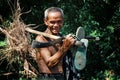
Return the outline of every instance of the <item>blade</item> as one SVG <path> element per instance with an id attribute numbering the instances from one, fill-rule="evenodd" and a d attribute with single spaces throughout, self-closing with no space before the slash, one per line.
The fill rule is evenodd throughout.
<path id="1" fill-rule="evenodd" d="M 52 46 L 56 44 L 57 43 L 61 43 L 62 42 L 62 38 L 58 38 L 60 39 L 56 39 L 52 41 L 44 42 L 37 41 L 33 40 L 31 47 L 32 45 L 32 48 L 42 48 Z"/>
<path id="2" fill-rule="evenodd" d="M 31 44 L 32 48 L 42 48 L 50 46 L 53 46 L 54 44 L 55 43 L 51 41 L 49 42 L 41 42 L 33 40 L 32 45 Z"/>

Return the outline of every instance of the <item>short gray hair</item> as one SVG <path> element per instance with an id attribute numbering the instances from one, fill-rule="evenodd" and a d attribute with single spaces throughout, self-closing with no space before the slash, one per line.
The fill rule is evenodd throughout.
<path id="1" fill-rule="evenodd" d="M 47 9 L 46 9 L 44 13 L 44 18 L 47 19 L 48 17 L 48 13 L 51 12 L 60 12 L 61 13 L 63 18 L 64 18 L 64 14 L 62 9 L 58 7 L 51 7 Z"/>

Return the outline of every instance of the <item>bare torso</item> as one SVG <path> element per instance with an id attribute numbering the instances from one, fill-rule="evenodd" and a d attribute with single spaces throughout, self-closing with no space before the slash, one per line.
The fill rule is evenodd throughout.
<path id="1" fill-rule="evenodd" d="M 48 67 L 43 56 L 41 56 L 45 54 L 48 54 L 46 52 L 48 51 L 44 52 L 44 54 L 42 52 L 42 55 L 41 55 L 41 52 L 42 51 L 39 51 L 36 56 L 37 58 L 37 60 L 39 68 L 40 73 L 62 73 L 63 72 L 62 65 L 62 57 L 59 61 L 57 65 L 56 63 L 56 65 L 52 67 Z M 55 45 L 56 46 L 51 46 L 46 48 L 46 51 L 47 49 L 50 53 L 50 56 L 52 56 L 57 52 L 57 48 L 59 48 Z M 44 41 L 47 42 L 45 41 L 49 41 L 47 39 L 42 36 L 37 36 L 40 38 Z M 43 49 L 45 48 L 40 48 Z"/>

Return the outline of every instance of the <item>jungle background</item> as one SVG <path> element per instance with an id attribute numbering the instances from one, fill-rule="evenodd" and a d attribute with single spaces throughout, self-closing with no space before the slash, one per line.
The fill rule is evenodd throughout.
<path id="1" fill-rule="evenodd" d="M 43 21 L 44 10 L 49 7 L 54 6 L 60 7 L 64 10 L 65 18 L 65 22 L 63 27 L 61 31 L 63 34 L 67 34 L 71 33 L 75 34 L 77 28 L 80 26 L 84 28 L 86 33 L 86 36 L 95 36 L 93 37 L 99 36 L 101 40 L 97 41 L 93 40 L 89 40 L 89 44 L 87 54 L 87 62 L 86 67 L 82 70 L 81 71 L 81 79 L 86 80 L 120 80 L 120 41 L 120 1 L 118 0 L 19 0 L 20 5 L 23 13 L 28 11 L 30 12 L 22 15 L 21 16 L 21 17 L 25 24 L 35 24 L 40 26 L 36 29 L 43 32 L 46 28 Z M 11 8 L 15 8 L 14 7 L 15 0 L 0 0 L 0 25 L 3 26 L 9 25 L 9 22 L 13 21 L 12 20 L 12 16 L 13 14 Z M 10 62 L 7 59 L 1 62 L 0 63 L 0 78 L 3 73 L 5 73 L 17 70 L 17 69 L 22 70 L 22 67 L 15 64 L 14 62 L 14 69 L 11 68 L 9 69 L 6 64 Z M 0 49 L 4 49 L 6 45 L 6 37 L 1 31 L 0 33 Z M 32 35 L 33 40 L 35 35 Z M 12 75 L 11 76 L 7 76 L 7 77 L 11 77 Z M 23 65 L 23 63 L 20 64 Z M 13 6 L 9 6 L 12 5 L 13 5 Z M 0 55 L 2 54 L 1 52 Z"/>

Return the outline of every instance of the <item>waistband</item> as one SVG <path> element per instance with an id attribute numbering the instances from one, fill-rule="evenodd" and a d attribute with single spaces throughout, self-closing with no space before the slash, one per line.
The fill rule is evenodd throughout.
<path id="1" fill-rule="evenodd" d="M 41 73 L 37 76 L 42 77 L 63 77 L 65 75 L 62 73 L 55 73 L 49 74 L 45 73 Z"/>

